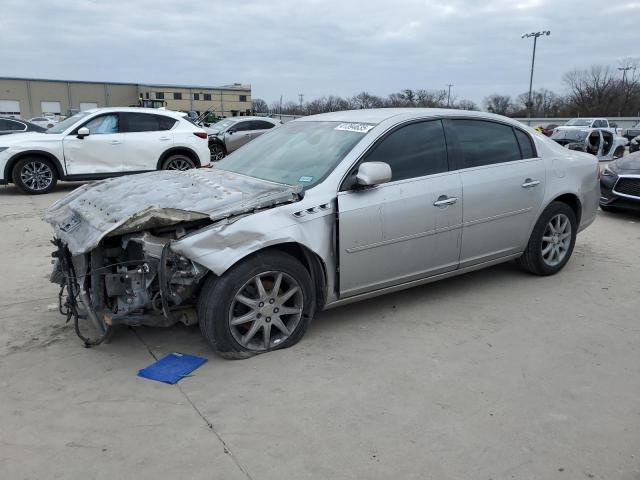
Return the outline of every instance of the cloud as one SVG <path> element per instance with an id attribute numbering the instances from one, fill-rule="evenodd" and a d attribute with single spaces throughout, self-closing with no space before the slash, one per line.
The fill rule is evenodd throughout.
<path id="1" fill-rule="evenodd" d="M 615 64 L 618 58 L 637 55 L 637 25 L 640 3 L 622 2 L 614 8 L 599 1 L 503 0 L 395 1 L 278 0 L 161 2 L 154 0 L 118 1 L 45 1 L 3 0 L 0 28 L 3 33 L 3 47 L 0 51 L 0 75 L 71 79 L 219 85 L 236 82 L 252 83 L 254 96 L 271 101 L 280 97 L 295 100 L 300 92 L 308 99 L 327 94 L 352 95 L 362 90 L 383 95 L 404 88 L 444 88 L 445 83 L 453 83 L 456 97 L 478 100 L 495 91 L 517 94 L 527 90 L 532 41 L 519 39 L 522 33 L 547 28 L 553 33 L 539 41 L 534 86 L 561 90 L 563 72 L 595 63 Z"/>

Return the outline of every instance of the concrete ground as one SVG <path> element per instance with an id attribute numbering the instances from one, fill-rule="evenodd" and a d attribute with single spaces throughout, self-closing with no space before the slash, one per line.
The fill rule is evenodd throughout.
<path id="1" fill-rule="evenodd" d="M 22 196 L 12 187 L 0 187 L 0 286 L 0 479 L 306 479 L 640 479 L 640 216 L 600 213 L 596 223 L 579 236 L 572 260 L 560 274 L 546 279 L 531 276 L 508 264 L 322 313 L 296 347 L 242 361 L 225 361 L 213 355 L 195 327 L 121 329 L 110 344 L 86 350 L 55 309 L 57 288 L 48 282 L 51 229 L 39 219 L 45 207 L 71 190 L 68 183 L 47 196 Z M 138 378 L 136 372 L 173 350 L 207 357 L 210 361 L 175 387 Z"/>

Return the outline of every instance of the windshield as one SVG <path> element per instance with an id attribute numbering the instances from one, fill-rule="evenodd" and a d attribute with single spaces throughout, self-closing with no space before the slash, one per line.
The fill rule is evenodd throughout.
<path id="1" fill-rule="evenodd" d="M 210 125 L 210 127 L 209 128 L 221 131 L 224 130 L 232 125 L 237 122 L 234 120 L 225 119 L 219 121 L 214 124 Z"/>
<path id="2" fill-rule="evenodd" d="M 309 187 L 322 180 L 364 136 L 374 126 L 360 123 L 323 122 L 303 121 L 288 123 L 261 136 L 217 163 L 217 168 L 251 176 L 274 182 Z"/>
<path id="3" fill-rule="evenodd" d="M 570 126 L 590 126 L 592 122 L 592 119 L 585 119 L 575 118 L 577 119 L 572 119 L 568 121 L 565 125 Z"/>
<path id="4" fill-rule="evenodd" d="M 85 111 L 84 112 L 80 112 L 68 118 L 48 129 L 45 133 L 52 134 L 58 134 L 62 133 L 77 122 L 80 119 L 89 115 L 89 112 Z"/>

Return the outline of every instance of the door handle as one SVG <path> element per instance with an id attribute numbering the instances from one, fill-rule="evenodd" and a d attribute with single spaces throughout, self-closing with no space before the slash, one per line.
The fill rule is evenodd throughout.
<path id="1" fill-rule="evenodd" d="M 122 142 L 118 140 L 111 140 L 109 143 L 113 145 L 121 144 Z"/>
<path id="2" fill-rule="evenodd" d="M 441 195 L 438 199 L 433 205 L 437 207 L 443 207 L 454 204 L 458 201 L 456 197 L 448 197 L 445 195 Z"/>
<path id="3" fill-rule="evenodd" d="M 170 137 L 160 137 L 159 140 L 164 141 L 170 140 Z"/>
<path id="4" fill-rule="evenodd" d="M 527 178 L 523 184 L 521 186 L 524 188 L 531 188 L 536 186 L 540 184 L 540 181 L 538 180 L 533 180 L 529 178 Z"/>

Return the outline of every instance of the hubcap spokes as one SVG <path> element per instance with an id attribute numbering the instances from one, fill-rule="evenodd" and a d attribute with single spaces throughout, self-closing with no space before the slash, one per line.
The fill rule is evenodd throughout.
<path id="1" fill-rule="evenodd" d="M 222 160 L 220 159 L 224 158 L 224 153 L 221 148 L 217 148 L 213 147 L 215 148 L 211 151 L 211 159 L 215 161 Z"/>
<path id="2" fill-rule="evenodd" d="M 170 162 L 167 168 L 169 170 L 176 170 L 183 171 L 187 170 L 191 168 L 191 165 L 186 160 L 182 159 L 175 159 Z"/>
<path id="3" fill-rule="evenodd" d="M 20 173 L 21 181 L 30 189 L 36 191 L 45 190 L 51 183 L 53 179 L 53 173 L 48 165 L 42 162 L 37 161 L 33 161 L 24 165 Z"/>
<path id="4" fill-rule="evenodd" d="M 271 271 L 258 274 L 239 289 L 234 298 L 229 313 L 229 326 L 234 339 L 244 347 L 254 351 L 263 351 L 276 346 L 291 336 L 300 322 L 303 309 L 303 298 L 302 291 L 298 283 L 290 276 L 283 272 Z"/>
<path id="5" fill-rule="evenodd" d="M 548 266 L 556 266 L 562 262 L 566 256 L 571 244 L 571 223 L 566 215 L 562 214 L 558 214 L 551 218 L 544 231 L 541 246 L 543 259 Z"/>

